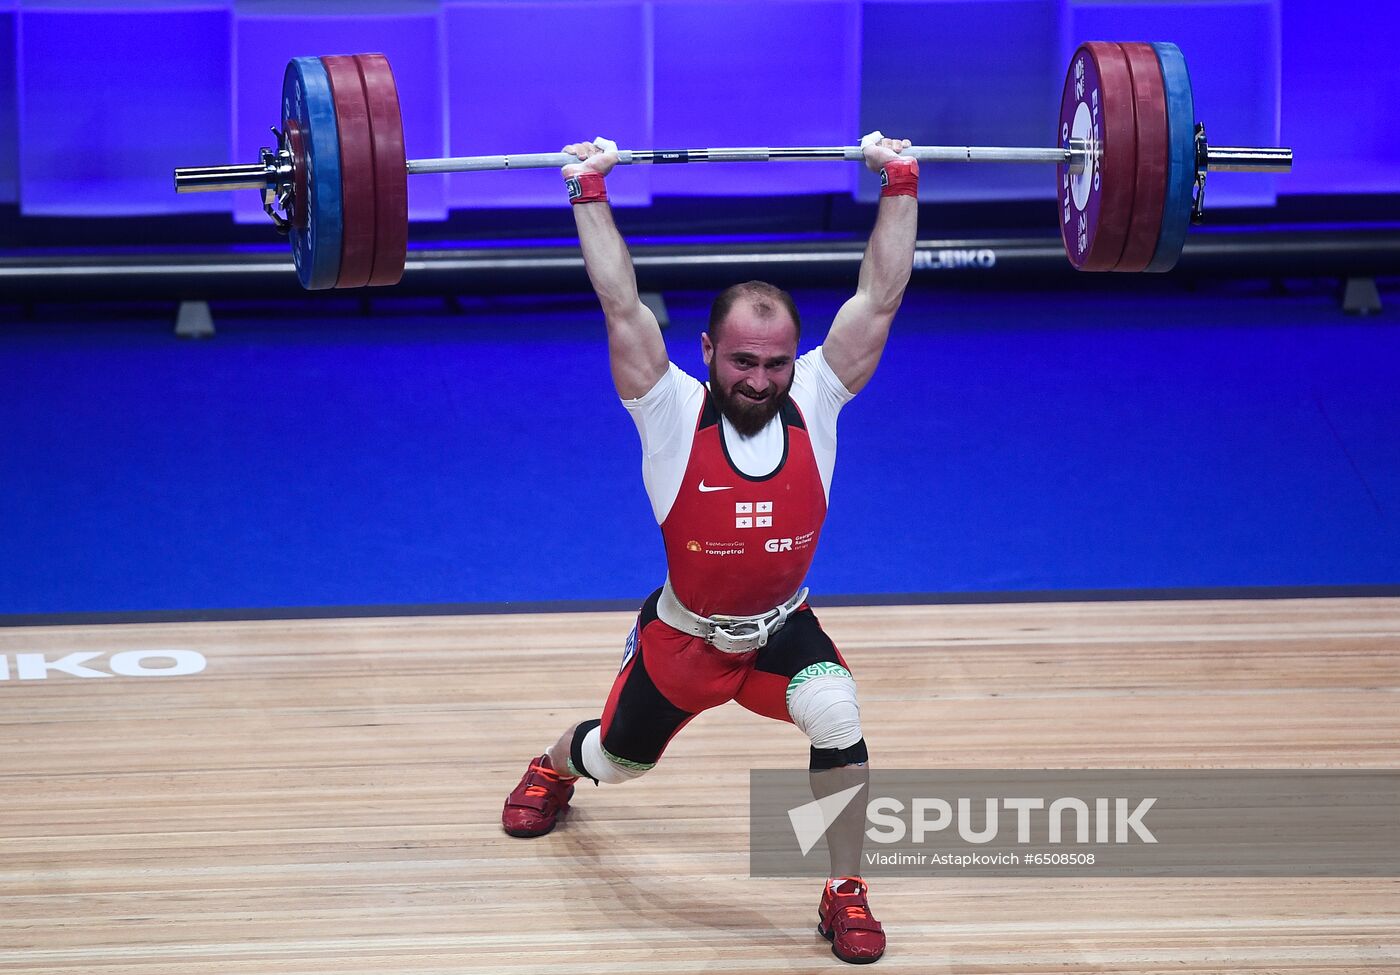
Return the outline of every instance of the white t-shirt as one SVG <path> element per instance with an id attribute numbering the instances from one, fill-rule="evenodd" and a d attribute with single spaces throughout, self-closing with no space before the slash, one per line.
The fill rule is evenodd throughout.
<path id="1" fill-rule="evenodd" d="M 660 380 L 640 398 L 622 401 L 638 428 L 643 448 L 643 479 L 658 524 L 664 522 L 679 492 L 689 459 L 695 426 L 707 387 L 672 362 Z M 837 417 L 842 407 L 854 397 L 834 374 L 819 347 L 796 359 L 791 396 L 803 415 L 828 500 L 835 458 Z M 772 473 L 782 461 L 784 441 L 781 416 L 776 416 L 753 437 L 742 437 L 722 415 L 720 421 L 729 457 L 742 473 L 759 478 Z"/>

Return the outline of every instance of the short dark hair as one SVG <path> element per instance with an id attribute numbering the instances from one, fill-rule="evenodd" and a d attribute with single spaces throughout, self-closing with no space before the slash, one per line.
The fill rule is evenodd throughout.
<path id="1" fill-rule="evenodd" d="M 718 343 L 720 326 L 734 305 L 741 300 L 749 302 L 760 318 L 767 319 L 775 316 L 780 307 L 786 311 L 794 324 L 797 338 L 800 338 L 801 323 L 799 314 L 791 295 L 786 291 L 766 282 L 754 280 L 731 286 L 720 293 L 713 302 L 709 318 L 708 333 L 712 343 Z"/>

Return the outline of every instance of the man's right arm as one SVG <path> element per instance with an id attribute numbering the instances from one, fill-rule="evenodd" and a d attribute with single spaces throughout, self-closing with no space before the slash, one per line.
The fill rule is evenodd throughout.
<path id="1" fill-rule="evenodd" d="M 627 248 L 613 220 L 610 204 L 604 199 L 574 204 L 573 209 L 587 272 L 605 315 L 612 375 L 618 394 L 624 399 L 637 399 L 652 389 L 669 368 L 668 355 L 656 317 L 640 300 L 633 265 Z M 566 146 L 564 151 L 578 156 L 583 161 L 563 167 L 565 179 L 596 174 L 595 188 L 618 161 L 616 148 L 607 142 L 604 149 L 591 142 Z"/>

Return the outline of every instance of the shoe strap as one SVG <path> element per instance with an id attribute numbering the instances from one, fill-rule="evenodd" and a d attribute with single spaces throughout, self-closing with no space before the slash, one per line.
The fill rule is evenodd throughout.
<path id="1" fill-rule="evenodd" d="M 832 925 L 839 933 L 848 933 L 858 931 L 865 931 L 875 933 L 883 933 L 883 928 L 880 922 L 867 914 L 863 917 L 853 917 L 847 912 L 839 912 L 833 920 Z"/>
<path id="2" fill-rule="evenodd" d="M 547 813 L 553 800 L 549 795 L 541 796 L 529 795 L 522 789 L 512 793 L 507 804 L 512 807 L 533 809 L 538 812 Z"/>

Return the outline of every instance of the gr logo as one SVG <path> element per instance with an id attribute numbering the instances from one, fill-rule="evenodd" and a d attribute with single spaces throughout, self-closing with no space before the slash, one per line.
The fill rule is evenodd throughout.
<path id="1" fill-rule="evenodd" d="M 770 539 L 766 541 L 764 547 L 767 552 L 773 553 L 791 551 L 793 550 L 793 538 L 782 538 L 780 539 Z"/>
<path id="2" fill-rule="evenodd" d="M 13 677 L 19 680 L 45 680 L 52 674 L 61 674 L 81 678 L 186 676 L 201 673 L 208 663 L 202 654 L 191 650 L 133 650 L 112 654 L 106 663 L 107 670 L 98 669 L 94 662 L 105 654 L 97 652 L 74 652 L 56 659 L 49 659 L 44 653 L 17 653 L 13 655 L 13 668 L 9 657 L 0 654 L 0 681 L 9 681 Z"/>

